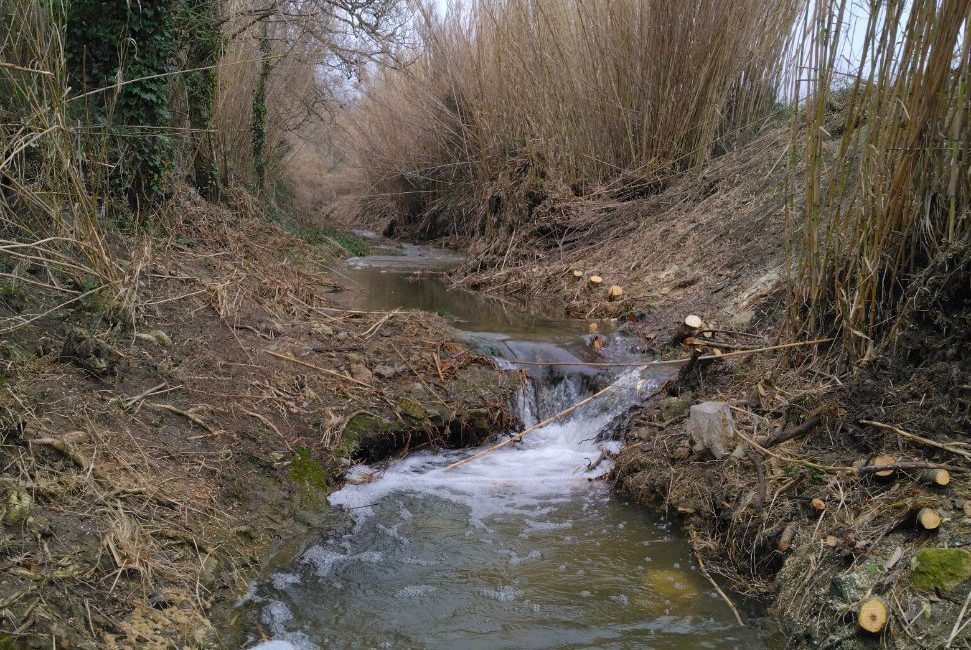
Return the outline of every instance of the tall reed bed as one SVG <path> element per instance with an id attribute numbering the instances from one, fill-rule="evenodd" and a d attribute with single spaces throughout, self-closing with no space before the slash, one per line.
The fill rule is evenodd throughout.
<path id="1" fill-rule="evenodd" d="M 498 224 L 503 228 L 550 195 L 586 195 L 605 190 L 650 191 L 660 175 L 705 161 L 725 139 L 767 114 L 773 103 L 799 2 L 792 0 L 768 3 L 757 0 L 677 2 L 649 0 L 474 0 L 466 7 L 453 8 L 443 19 L 427 14 L 421 24 L 422 50 L 413 63 L 402 70 L 384 71 L 371 87 L 353 121 L 355 158 L 371 189 L 372 204 L 394 212 L 427 234 L 479 234 Z"/>
<path id="2" fill-rule="evenodd" d="M 794 155 L 804 156 L 806 164 L 805 191 L 806 211 L 792 214 L 793 241 L 806 252 L 795 262 L 789 318 L 797 331 L 840 333 L 851 356 L 865 359 L 894 328 L 900 300 L 912 280 L 936 258 L 970 238 L 971 134 L 969 87 L 971 80 L 971 4 L 966 0 L 893 0 L 870 4 L 866 10 L 842 0 L 817 0 L 807 13 L 808 36 L 800 57 L 803 75 L 796 90 L 809 91 L 804 103 L 807 129 L 794 131 Z M 854 39 L 859 49 L 849 65 L 841 58 L 853 17 L 859 21 Z M 839 136 L 839 152 L 833 160 L 825 156 L 822 141 Z"/>

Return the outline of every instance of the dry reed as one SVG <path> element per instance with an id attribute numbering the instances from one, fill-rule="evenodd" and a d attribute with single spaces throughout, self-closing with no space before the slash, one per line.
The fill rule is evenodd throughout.
<path id="1" fill-rule="evenodd" d="M 121 265 L 109 249 L 103 223 L 109 163 L 105 156 L 105 143 L 94 128 L 72 112 L 61 20 L 53 6 L 28 0 L 9 0 L 2 9 L 3 25 L 0 29 L 0 94 L 5 98 L 0 106 L 0 243 L 6 291 L 16 292 L 20 283 L 36 285 L 70 297 L 66 305 L 98 291 L 121 315 L 131 316 L 135 307 L 135 287 L 139 264 Z M 6 332 L 46 314 L 33 315 L 18 314 L 3 320 L 0 330 Z"/>
<path id="2" fill-rule="evenodd" d="M 970 236 L 969 218 L 971 129 L 969 107 L 971 3 L 964 0 L 894 0 L 876 4 L 860 18 L 866 30 L 847 84 L 845 65 L 839 58 L 847 43 L 851 11 L 862 11 L 841 0 L 818 0 L 807 15 L 809 35 L 800 58 L 810 96 L 805 101 L 806 131 L 795 131 L 793 151 L 801 150 L 806 161 L 805 210 L 792 213 L 793 239 L 806 250 L 794 267 L 789 319 L 795 330 L 841 334 L 850 355 L 863 359 L 875 351 L 879 342 L 894 331 L 902 297 L 915 275 Z M 823 155 L 822 141 L 835 136 L 841 140 L 835 160 Z"/>
<path id="3" fill-rule="evenodd" d="M 369 207 L 397 214 L 412 230 L 426 235 L 506 233 L 549 196 L 589 195 L 607 189 L 629 196 L 652 191 L 663 174 L 703 162 L 726 145 L 729 137 L 771 109 L 799 2 L 764 3 L 751 0 L 729 3 L 707 0 L 692 3 L 555 0 L 476 0 L 464 11 L 454 7 L 442 20 L 427 14 L 421 26 L 423 49 L 409 68 L 380 72 L 352 122 L 354 154 L 371 190 Z"/>

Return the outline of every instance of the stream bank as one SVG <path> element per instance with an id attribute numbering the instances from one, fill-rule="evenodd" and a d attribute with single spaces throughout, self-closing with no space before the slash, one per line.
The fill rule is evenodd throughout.
<path id="1" fill-rule="evenodd" d="M 350 308 L 340 295 L 356 290 L 347 279 L 328 271 L 347 253 L 324 232 L 296 237 L 265 221 L 242 193 L 229 197 L 230 208 L 215 207 L 188 190 L 177 198 L 181 220 L 151 249 L 134 248 L 142 273 L 138 322 L 119 320 L 109 300 L 83 300 L 4 336 L 1 404 L 3 473 L 0 477 L 0 648 L 115 648 L 227 647 L 210 616 L 247 592 L 269 549 L 323 525 L 329 517 L 323 504 L 351 464 L 417 449 L 475 445 L 497 428 L 516 429 L 517 415 L 509 406 L 522 381 L 459 339 L 445 317 L 418 311 L 376 311 Z M 58 298 L 19 283 L 4 291 L 0 308 L 9 317 L 41 313 L 57 305 Z"/>

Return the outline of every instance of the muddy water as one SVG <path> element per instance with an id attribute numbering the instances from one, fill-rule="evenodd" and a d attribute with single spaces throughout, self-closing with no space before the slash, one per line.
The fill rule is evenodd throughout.
<path id="1" fill-rule="evenodd" d="M 445 466 L 474 452 L 419 453 L 383 468 L 353 467 L 347 486 L 330 496 L 330 503 L 354 513 L 352 526 L 324 534 L 253 590 L 259 620 L 252 623 L 273 639 L 254 646 L 266 650 L 337 648 L 758 648 L 771 646 L 753 626 L 738 628 L 729 609 L 699 573 L 686 543 L 668 524 L 609 495 L 602 482 L 589 480 L 609 470 L 609 462 L 588 470 L 590 462 L 619 443 L 599 438 L 610 419 L 656 384 L 656 378 L 632 372 L 609 376 L 576 367 L 551 371 L 530 367 L 532 375 L 517 405 L 526 424 L 538 422 L 618 378 L 622 387 L 564 419 L 530 434 L 521 445 L 511 446 L 449 471 Z M 420 247 L 409 247 L 349 262 L 343 273 L 361 288 L 348 296 L 348 306 L 360 309 L 420 308 L 448 315 L 469 340 L 513 368 L 518 360 L 590 359 L 592 353 L 584 341 L 586 325 L 518 312 L 470 293 L 448 292 L 433 271 L 457 263 L 453 255 Z M 607 349 L 624 357 L 625 342 L 617 337 Z"/>

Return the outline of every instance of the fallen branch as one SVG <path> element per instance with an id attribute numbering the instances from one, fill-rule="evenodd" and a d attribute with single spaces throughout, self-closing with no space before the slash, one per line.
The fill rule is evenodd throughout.
<path id="1" fill-rule="evenodd" d="M 455 462 L 445 467 L 445 472 L 475 460 L 492 452 L 521 440 L 528 434 L 549 424 L 587 404 L 618 387 L 619 380 L 592 395 L 584 399 L 532 426 L 478 453 Z M 664 391 L 671 382 L 667 381 L 661 384 L 658 389 L 645 399 L 649 399 Z"/>
<path id="2" fill-rule="evenodd" d="M 929 439 L 903 430 L 894 426 L 875 421 L 865 420 L 858 420 L 861 424 L 874 426 L 894 433 L 899 436 L 925 445 L 934 447 L 962 457 L 966 460 L 971 461 L 971 452 L 960 449 L 955 446 L 937 442 Z"/>
<path id="3" fill-rule="evenodd" d="M 699 569 L 702 574 L 710 583 L 719 595 L 729 607 L 734 615 L 740 627 L 744 627 L 744 623 L 737 608 L 732 601 L 712 577 L 709 573 L 698 549 L 698 544 L 697 533 L 690 525 L 688 529 L 691 540 L 691 546 L 699 566 Z"/>
<path id="4" fill-rule="evenodd" d="M 768 448 L 782 443 L 791 439 L 810 432 L 821 422 L 820 416 L 813 416 L 799 425 L 786 430 L 776 432 L 769 436 L 760 443 L 763 447 Z"/>
<path id="5" fill-rule="evenodd" d="M 579 366 L 602 367 L 640 367 L 663 366 L 675 366 L 689 363 L 693 358 L 677 359 L 635 362 L 594 362 L 578 361 L 540 362 L 510 359 L 510 362 L 522 365 L 543 366 Z M 718 355 L 704 355 L 697 357 L 695 361 L 722 360 L 747 356 L 753 354 L 801 347 L 821 345 L 832 342 L 834 338 L 826 338 L 809 341 L 784 344 L 734 351 Z"/>
<path id="6" fill-rule="evenodd" d="M 280 354 L 266 349 L 264 352 L 274 357 L 300 365 L 359 385 L 370 389 L 374 387 L 370 384 L 356 379 L 345 374 L 302 361 L 290 355 Z"/>
<path id="7" fill-rule="evenodd" d="M 953 472 L 962 472 L 967 470 L 946 465 L 924 462 L 903 462 L 887 465 L 870 465 L 862 467 L 822 465 L 808 460 L 789 457 L 772 451 L 764 447 L 757 441 L 736 429 L 735 433 L 757 450 L 776 459 L 789 464 L 809 467 L 829 474 L 841 474 L 853 476 L 863 476 L 889 470 L 894 470 L 943 469 Z"/>

